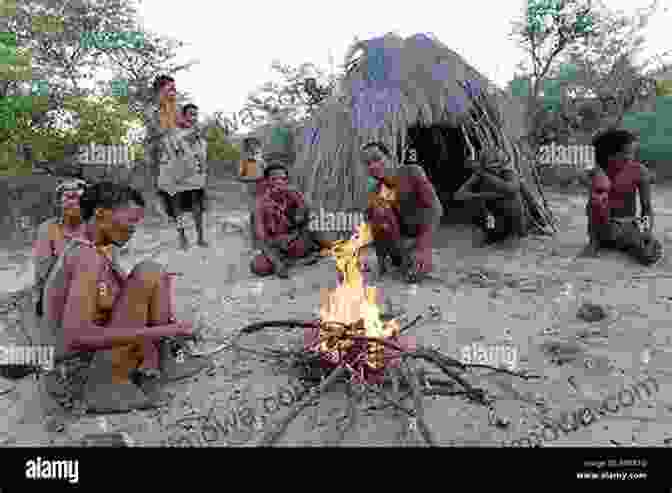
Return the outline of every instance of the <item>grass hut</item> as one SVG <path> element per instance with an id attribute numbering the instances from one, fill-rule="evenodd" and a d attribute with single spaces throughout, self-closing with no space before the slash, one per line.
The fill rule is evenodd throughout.
<path id="1" fill-rule="evenodd" d="M 374 139 L 384 142 L 396 153 L 398 163 L 407 144 L 412 143 L 418 152 L 418 156 L 446 209 L 446 218 L 458 223 L 472 218 L 463 203 L 453 202 L 453 194 L 472 174 L 463 166 L 466 158 L 477 157 L 487 149 L 501 150 L 517 169 L 522 179 L 527 213 L 535 233 L 550 233 L 554 232 L 554 220 L 543 194 L 538 175 L 532 163 L 524 157 L 517 143 L 523 128 L 523 110 L 457 54 L 438 41 L 425 35 L 416 35 L 403 39 L 394 33 L 354 44 L 346 59 L 346 72 L 338 92 L 304 125 L 303 146 L 293 170 L 293 177 L 315 206 L 334 211 L 362 211 L 366 205 L 366 171 L 359 159 L 359 151 L 362 145 Z"/>

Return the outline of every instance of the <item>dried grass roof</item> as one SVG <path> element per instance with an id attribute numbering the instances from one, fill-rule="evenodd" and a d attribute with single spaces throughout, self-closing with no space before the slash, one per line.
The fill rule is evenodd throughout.
<path id="1" fill-rule="evenodd" d="M 359 148 L 370 140 L 380 140 L 394 150 L 406 147 L 408 129 L 416 125 L 425 126 L 441 125 L 461 128 L 477 148 L 499 148 L 520 167 L 524 161 L 513 141 L 519 138 L 523 114 L 513 101 L 456 53 L 440 42 L 425 35 L 415 35 L 405 39 L 395 34 L 388 34 L 383 37 L 355 43 L 346 56 L 346 76 L 341 82 L 340 93 L 332 97 L 305 126 L 307 130 L 293 173 L 308 198 L 314 203 L 331 210 L 363 209 L 366 203 L 366 171 L 359 159 Z M 358 112 L 359 116 L 381 111 L 380 127 L 360 125 L 353 114 Z M 385 71 L 376 83 L 370 83 L 369 72 L 380 56 L 383 52 Z M 533 179 L 528 168 L 522 174 L 527 182 Z M 311 128 L 318 131 L 311 138 Z M 476 94 L 470 90 L 473 86 L 477 86 Z"/>

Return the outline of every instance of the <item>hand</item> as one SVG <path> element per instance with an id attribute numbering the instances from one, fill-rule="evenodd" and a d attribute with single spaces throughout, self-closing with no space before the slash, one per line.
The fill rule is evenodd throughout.
<path id="1" fill-rule="evenodd" d="M 416 253 L 415 256 L 416 268 L 418 272 L 428 272 L 431 267 L 431 260 L 432 253 L 430 249 L 425 249 Z"/>

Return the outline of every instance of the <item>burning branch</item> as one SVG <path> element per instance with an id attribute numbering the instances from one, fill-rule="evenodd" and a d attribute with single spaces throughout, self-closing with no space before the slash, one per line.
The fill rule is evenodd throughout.
<path id="1" fill-rule="evenodd" d="M 376 288 L 365 284 L 360 268 L 360 254 L 373 240 L 369 224 L 363 223 L 351 239 L 338 242 L 331 249 L 340 277 L 338 286 L 322 295 L 320 310 L 320 319 L 312 322 L 293 320 L 253 324 L 241 330 L 241 336 L 272 326 L 298 326 L 304 328 L 305 339 L 303 351 L 263 351 L 249 349 L 233 344 L 236 349 L 258 353 L 270 358 L 289 359 L 309 375 L 306 380 L 317 375 L 323 382 L 314 386 L 308 397 L 296 402 L 283 418 L 271 426 L 256 444 L 264 446 L 276 443 L 293 420 L 339 380 L 345 380 L 349 402 L 349 427 L 356 423 L 354 398 L 363 394 L 353 391 L 355 385 L 367 391 L 374 391 L 392 406 L 406 414 L 428 445 L 436 445 L 436 440 L 424 419 L 423 397 L 427 395 L 464 396 L 480 405 L 491 406 L 492 400 L 484 390 L 474 387 L 464 377 L 473 368 L 485 368 L 526 379 L 538 378 L 484 365 L 464 364 L 433 349 L 416 347 L 414 339 L 401 335 L 420 321 L 420 316 L 402 329 L 396 319 L 384 321 L 378 304 Z M 411 358 L 429 363 L 439 368 L 449 379 L 428 378 L 415 369 L 410 362 Z M 414 407 L 410 410 L 401 403 L 410 397 Z M 401 400 L 389 396 L 391 390 L 384 388 L 393 383 L 392 396 L 399 396 L 403 390 Z M 456 383 L 463 390 L 454 390 Z"/>

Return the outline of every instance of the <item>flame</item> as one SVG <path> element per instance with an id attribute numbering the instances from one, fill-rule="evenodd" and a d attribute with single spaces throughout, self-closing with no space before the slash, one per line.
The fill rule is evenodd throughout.
<path id="1" fill-rule="evenodd" d="M 375 287 L 366 286 L 360 268 L 360 254 L 374 241 L 369 223 L 362 223 L 350 239 L 336 242 L 329 252 L 335 257 L 337 270 L 341 273 L 343 279 L 335 289 L 323 291 L 320 312 L 321 322 L 319 351 L 329 355 L 331 360 L 338 360 L 338 354 L 346 353 L 353 348 L 353 342 L 348 340 L 338 340 L 344 336 L 360 336 L 383 339 L 398 335 L 400 327 L 396 320 L 382 321 L 380 308 L 376 302 L 377 291 Z M 365 362 L 373 369 L 383 368 L 383 345 L 372 342 L 368 344 L 368 356 Z"/>

